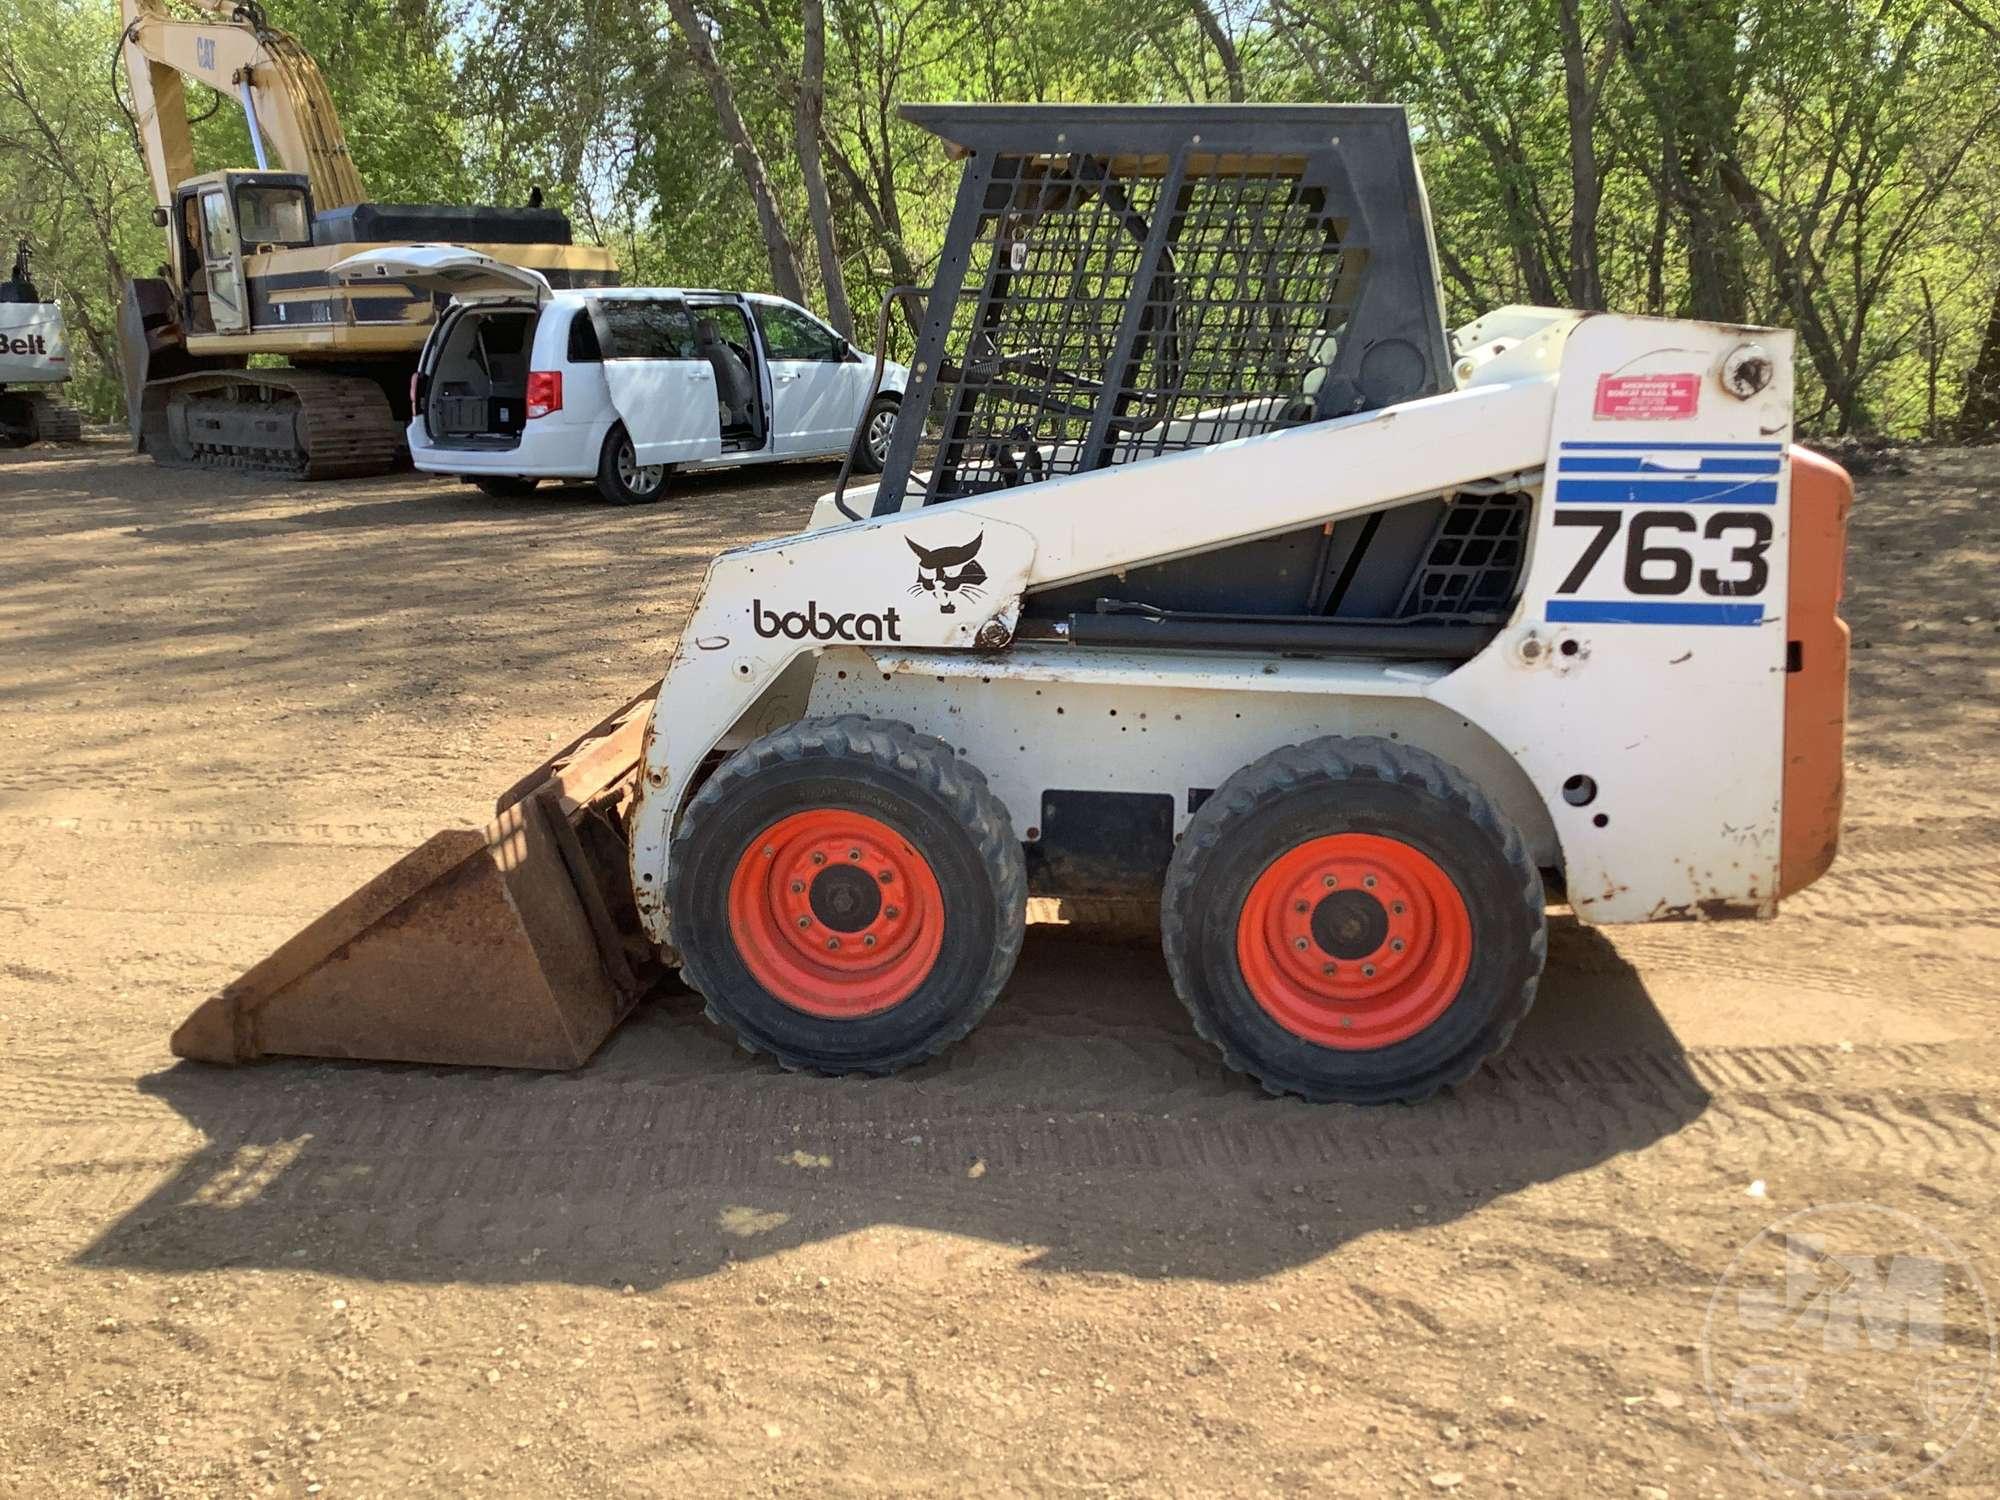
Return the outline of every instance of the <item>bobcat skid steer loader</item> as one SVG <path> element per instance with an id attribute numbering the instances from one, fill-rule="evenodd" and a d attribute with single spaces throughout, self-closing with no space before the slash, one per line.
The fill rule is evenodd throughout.
<path id="1" fill-rule="evenodd" d="M 1791 337 L 1772 330 L 1508 307 L 1448 336 L 1406 117 L 1395 107 L 928 107 L 906 109 L 967 162 L 905 397 L 927 420 L 901 422 L 880 483 L 822 498 L 806 532 L 718 556 L 662 684 L 618 807 L 629 882 L 587 870 L 574 884 L 631 896 L 630 917 L 742 1042 L 792 1068 L 880 1074 L 933 1055 L 970 1030 L 1004 987 L 1021 946 L 1028 894 L 1157 901 L 1169 972 L 1199 1031 L 1269 1089 L 1322 1100 L 1414 1100 L 1464 1078 L 1505 1043 L 1534 998 L 1552 892 L 1588 923 L 1763 916 L 1826 869 L 1837 845 L 1846 667 L 1839 598 L 1849 484 L 1837 466 L 1792 445 Z M 266 1035 L 255 993 L 233 1011 L 234 1058 L 301 1048 Z M 345 1038 L 335 1055 L 408 1056 Z"/>

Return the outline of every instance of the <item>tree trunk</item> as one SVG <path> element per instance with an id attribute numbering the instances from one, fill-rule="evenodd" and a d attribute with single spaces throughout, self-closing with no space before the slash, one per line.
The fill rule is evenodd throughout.
<path id="1" fill-rule="evenodd" d="M 1965 378 L 1963 399 L 1956 424 L 1956 435 L 1962 442 L 1989 441 L 2000 436 L 2000 287 L 1996 287 L 1992 308 L 1977 356 Z"/>
<path id="2" fill-rule="evenodd" d="M 1436 0 L 1417 0 L 1418 11 L 1436 42 L 1444 67 L 1465 111 L 1465 121 L 1487 153 L 1503 214 L 1502 229 L 1531 303 L 1544 306 L 1557 305 L 1563 300 L 1542 244 L 1550 228 L 1532 189 L 1535 171 L 1517 139 L 1503 132 L 1485 113 L 1485 97 L 1476 80 L 1459 61 L 1464 45 L 1448 24 Z"/>
<path id="3" fill-rule="evenodd" d="M 1670 218 L 1669 200 L 1663 192 L 1658 198 L 1649 243 L 1647 266 L 1647 299 L 1646 310 L 1651 316 L 1666 316 L 1665 281 L 1665 269 Z"/>
<path id="4" fill-rule="evenodd" d="M 1842 361 L 1840 350 L 1806 284 L 1806 278 L 1785 235 L 1765 211 L 1756 188 L 1738 161 L 1727 157 L 1718 164 L 1718 174 L 1735 207 L 1766 253 L 1780 294 L 1790 310 L 1798 332 L 1831 403 L 1839 414 L 1838 430 L 1842 435 L 1856 430 L 1862 414 L 1849 368 Z"/>
<path id="5" fill-rule="evenodd" d="M 795 249 L 787 232 L 764 164 L 736 102 L 734 91 L 691 0 L 667 0 L 669 9 L 710 92 L 721 128 L 753 199 L 764 245 L 770 262 L 774 290 L 782 297 L 802 304 L 806 298 Z"/>
<path id="6" fill-rule="evenodd" d="M 1591 80 L 1580 15 L 1580 0 L 1562 0 L 1559 10 L 1572 185 L 1572 207 L 1570 219 L 1568 285 L 1571 306 L 1581 310 L 1602 310 L 1604 301 L 1598 237 L 1602 184 L 1595 148 L 1595 118 L 1598 93 Z"/>
<path id="7" fill-rule="evenodd" d="M 853 338 L 853 321 L 837 244 L 819 144 L 824 105 L 825 27 L 823 0 L 801 0 L 804 39 L 802 69 L 795 102 L 795 128 L 797 148 L 814 235 L 829 320 L 844 337 Z"/>
<path id="8" fill-rule="evenodd" d="M 1690 314 L 1695 318 L 1737 323 L 1747 321 L 1747 280 L 1738 230 L 1741 219 L 1721 178 L 1716 152 L 1704 142 L 1691 148 L 1682 159 L 1681 172 L 1690 293 Z"/>
<path id="9" fill-rule="evenodd" d="M 1247 99 L 1239 50 L 1221 18 L 1206 0 L 1191 0 L 1194 16 L 1204 35 L 1215 48 L 1223 67 L 1231 103 L 1243 103 Z"/>
<path id="10" fill-rule="evenodd" d="M 1635 17 L 1622 0 L 1610 0 L 1634 78 L 1651 113 L 1661 141 L 1662 184 L 1682 224 L 1688 282 L 1687 313 L 1698 318 L 1742 323 L 1747 317 L 1748 283 L 1741 231 L 1748 211 L 1730 178 L 1738 147 L 1743 100 L 1739 79 L 1740 0 L 1679 0 L 1649 5 Z"/>
<path id="11" fill-rule="evenodd" d="M 896 227 L 893 217 L 894 205 L 878 202 L 869 184 L 853 161 L 831 136 L 822 135 L 822 143 L 851 199 L 867 219 L 877 245 L 888 261 L 892 278 L 896 285 L 920 286 L 924 284 L 917 267 Z M 897 301 L 912 338 L 921 335 L 921 319 L 906 298 Z"/>

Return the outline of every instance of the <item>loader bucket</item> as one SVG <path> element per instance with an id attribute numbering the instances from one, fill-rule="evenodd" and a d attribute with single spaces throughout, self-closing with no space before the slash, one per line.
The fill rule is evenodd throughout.
<path id="1" fill-rule="evenodd" d="M 561 1069 L 581 1065 L 665 969 L 639 927 L 626 874 L 623 816 L 634 786 L 655 685 L 503 794 L 487 827 L 443 830 L 339 903 L 194 1011 L 172 1035 L 172 1051 L 183 1058 L 233 1065 L 275 1055 Z"/>

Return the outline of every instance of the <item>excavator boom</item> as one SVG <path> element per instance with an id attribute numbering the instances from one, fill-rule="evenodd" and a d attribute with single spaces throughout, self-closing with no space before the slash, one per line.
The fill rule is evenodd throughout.
<path id="1" fill-rule="evenodd" d="M 185 0 L 189 5 L 218 17 L 212 22 L 179 19 L 162 0 L 120 0 L 126 27 L 123 41 L 136 121 L 158 205 L 170 204 L 177 186 L 195 174 L 184 77 L 232 95 L 244 109 L 261 169 L 272 152 L 284 170 L 306 173 L 319 209 L 334 209 L 365 201 L 366 194 L 325 81 L 312 57 L 288 34 L 270 25 L 260 6 L 235 0 Z"/>

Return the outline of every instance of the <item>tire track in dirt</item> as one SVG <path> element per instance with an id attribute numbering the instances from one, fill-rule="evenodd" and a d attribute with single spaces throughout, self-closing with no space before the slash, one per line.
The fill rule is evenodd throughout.
<path id="1" fill-rule="evenodd" d="M 370 822 L 246 822 L 190 818 L 139 818 L 105 815 L 14 815 L 0 815 L 0 835 L 69 836 L 92 839 L 150 839 L 178 843 L 200 843 L 227 846 L 277 845 L 281 846 L 397 850 L 415 848 L 438 830 L 435 825 Z"/>
<path id="2" fill-rule="evenodd" d="M 240 1133 L 267 1112 L 270 1085 L 283 1075 L 287 1094 L 308 1093 L 300 1118 L 323 1103 L 326 1123 L 344 1124 L 347 1139 L 387 1141 L 397 1127 L 353 1100 L 343 1086 L 351 1079 L 395 1108 L 391 1095 L 409 1093 L 412 1111 L 478 1123 L 452 1126 L 496 1147 L 530 1149 L 550 1143 L 565 1117 L 579 1140 L 599 1139 L 654 1108 L 647 1096 L 693 1090 L 724 1096 L 784 1076 L 752 1063 L 718 1074 L 706 1054 L 682 1059 L 687 1071 L 666 1077 L 654 1047 L 674 1045 L 674 1033 L 691 1031 L 714 1052 L 721 1042 L 691 1026 L 656 1021 L 644 1047 L 622 1047 L 582 1073 L 551 1075 L 357 1067 L 306 1062 L 238 1072 L 187 1070 L 188 1095 Z M 1883 1077 L 1922 1077 L 1951 1062 L 1958 1050 L 1947 1042 L 1873 1046 L 1790 1044 L 1567 1054 L 1515 1050 L 1492 1061 L 1457 1097 L 1480 1098 L 1491 1092 L 1607 1097 L 1652 1093 L 1695 1097 L 1808 1086 L 1863 1069 Z M 0 1061 L 12 1121 L 56 1125 L 175 1120 L 171 1110 L 125 1077 L 52 1068 L 53 1054 L 27 1054 Z M 740 1102 L 754 1114 L 800 1133 L 922 1118 L 922 1107 L 951 1097 L 950 1069 L 941 1068 L 924 1082 L 788 1079 L 802 1091 L 795 1098 L 767 1089 Z M 1201 1064 L 1202 1078 L 1223 1080 L 1206 1094 L 1231 1103 L 1242 1099 L 1244 1087 L 1215 1068 L 1205 1048 L 1182 1049 L 1177 1032 L 1134 1025 L 1129 1033 L 1150 1051 L 1164 1047 Z M 1403 1117 L 1404 1111 L 1325 1111 L 1278 1100 L 1269 1109 L 1307 1117 Z M 1185 1102 L 1148 1089 L 1143 1105 Z M 502 1121 L 505 1139 L 495 1139 L 486 1111 Z M 1021 1098 L 1012 1110 L 1035 1114 L 1038 1104 Z M 313 1069 L 299 1089 L 297 1069 Z"/>
<path id="3" fill-rule="evenodd" d="M 1637 929 L 1611 929 L 1619 955 L 1637 968 L 1641 976 L 1674 975 L 1729 985 L 1752 979 L 1775 988 L 1790 988 L 1875 1000 L 1882 996 L 1886 985 L 1902 982 L 1920 987 L 1924 1005 L 1989 1015 L 1995 1003 L 1995 987 L 1966 962 L 1920 954 L 1897 956 L 1896 966 L 1869 970 L 1796 958 L 1760 943 L 1753 948 L 1728 950 L 1689 941 L 1683 935 Z"/>
<path id="4" fill-rule="evenodd" d="M 1909 924 L 1943 927 L 2000 925 L 2000 905 L 1992 896 L 2000 884 L 2000 844 L 1926 845 L 1921 859 L 1870 855 L 1850 859 L 1844 856 L 1823 879 L 1784 902 L 1784 915 L 1818 919 L 1835 918 L 1892 919 Z"/>
<path id="5" fill-rule="evenodd" d="M 21 1091 L 33 1114 L 0 1128 L 0 1215 L 105 1219 L 172 1184 L 181 1203 L 247 1203 L 385 1215 L 390 1235 L 473 1245 L 493 1215 L 560 1240 L 577 1203 L 615 1204 L 703 1188 L 748 1192 L 776 1184 L 957 1184 L 975 1161 L 992 1180 L 1106 1172 L 1291 1180 L 1333 1171 L 1540 1162 L 1560 1171 L 1659 1140 L 1715 1160 L 1857 1161 L 1910 1172 L 1946 1167 L 1989 1173 L 2000 1154 L 2000 1096 L 1949 1086 L 1924 1089 L 1844 1086 L 1840 1074 L 1855 1056 L 1829 1048 L 1777 1047 L 1578 1058 L 1510 1056 L 1455 1096 L 1419 1111 L 1344 1111 L 1226 1101 L 1182 1114 L 1137 1107 L 1083 1111 L 1044 1106 L 998 1115 L 974 1098 L 963 1111 L 938 1090 L 782 1089 L 763 1073 L 719 1085 L 601 1089 L 584 1080 L 480 1080 L 476 1091 L 425 1075 L 357 1101 L 332 1084 L 287 1089 L 283 1098 L 207 1079 L 182 1104 L 201 1128 L 104 1080 L 36 1080 Z M 1916 1077 L 1935 1070 L 1946 1048 L 1890 1047 L 1865 1060 Z"/>

